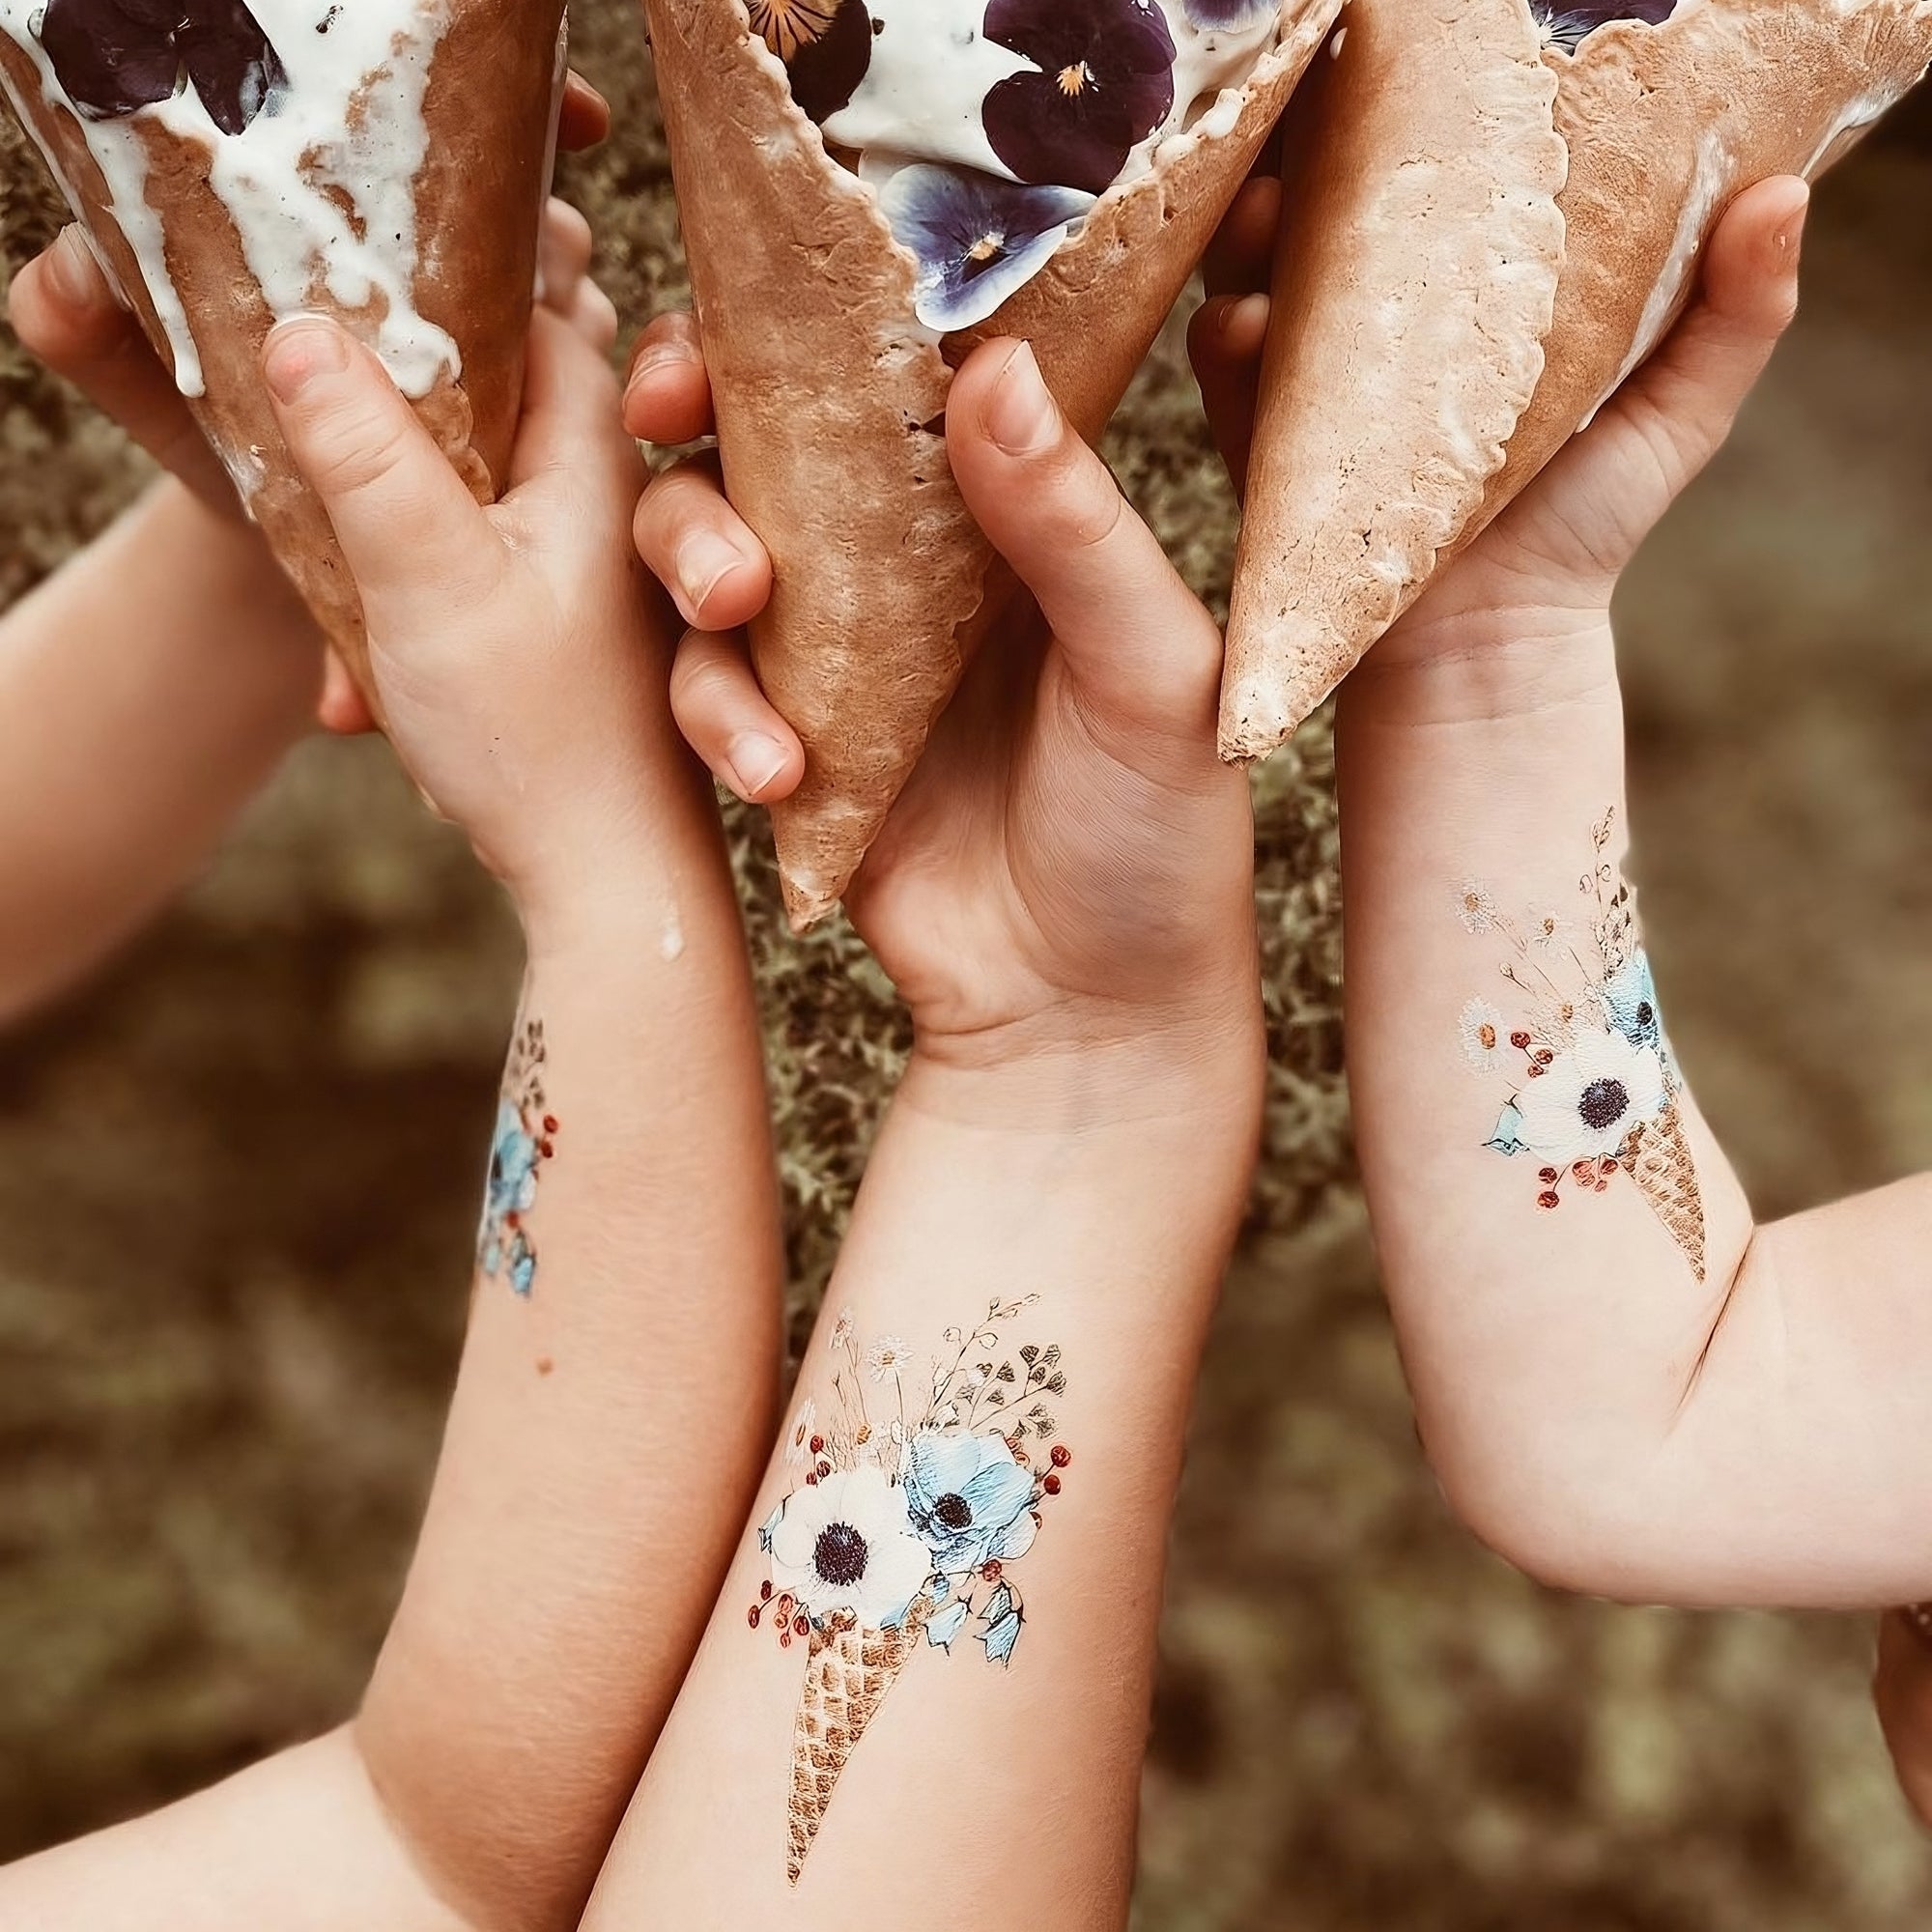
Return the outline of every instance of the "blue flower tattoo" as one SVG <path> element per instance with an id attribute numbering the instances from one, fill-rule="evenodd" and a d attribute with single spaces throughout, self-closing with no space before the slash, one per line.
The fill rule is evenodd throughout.
<path id="1" fill-rule="evenodd" d="M 525 1220 L 536 1202 L 542 1166 L 553 1157 L 559 1122 L 547 1111 L 543 1073 L 547 1055 L 541 1019 L 521 1021 L 506 1068 L 493 1140 L 484 1211 L 478 1241 L 478 1265 L 484 1276 L 506 1279 L 515 1293 L 526 1298 L 533 1292 L 538 1258 Z"/>

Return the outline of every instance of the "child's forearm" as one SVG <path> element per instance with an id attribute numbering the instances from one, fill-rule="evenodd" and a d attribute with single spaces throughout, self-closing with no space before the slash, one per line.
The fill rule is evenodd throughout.
<path id="1" fill-rule="evenodd" d="M 676 800 L 645 814 L 653 841 L 635 852 L 614 833 L 597 846 L 597 876 L 561 915 L 533 924 L 527 985 L 499 1113 L 469 1333 L 434 1493 L 409 1585 L 356 1731 L 378 1789 L 440 1886 L 481 1927 L 572 1927 L 710 1612 L 771 1435 L 781 1350 L 776 1190 L 747 961 L 711 803 L 667 746 Z"/>
<path id="2" fill-rule="evenodd" d="M 916 1064 L 880 1137 L 832 1291 L 748 1534 L 698 1659 L 591 1904 L 588 1928 L 672 1923 L 691 1932 L 780 1925 L 845 1932 L 910 1925 L 932 1916 L 938 1872 L 953 1918 L 1084 1929 L 1124 1924 L 1167 1525 L 1202 1335 L 1245 1199 L 1259 1121 L 1260 1028 L 1235 1025 L 1209 1076 L 1177 1085 L 1128 1079 L 1095 1126 L 1096 1092 L 1001 1093 L 1009 1076 L 946 1073 Z"/>
<path id="3" fill-rule="evenodd" d="M 0 1019 L 61 989 L 139 924 L 183 882 L 302 729 L 321 683 L 321 642 L 313 624 L 253 533 L 216 516 L 173 482 L 159 485 L 99 539 L 0 621 L 0 716 L 7 720 L 0 767 L 0 822 L 11 828 L 0 865 Z"/>
<path id="4" fill-rule="evenodd" d="M 1605 1594 L 1677 1601 L 1880 1603 L 1932 1586 L 1932 1480 L 1914 1476 L 1932 1318 L 1908 1278 L 1910 1201 L 1884 1195 L 1761 1232 L 1692 1100 L 1660 1017 L 1624 869 L 1624 735 L 1608 627 L 1589 638 L 1480 648 L 1457 658 L 1370 669 L 1346 692 L 1340 720 L 1350 1064 L 1361 1153 L 1388 1285 L 1431 1455 L 1462 1512 L 1501 1550 L 1551 1580 Z"/>
<path id="5" fill-rule="evenodd" d="M 202 1932 L 478 1932 L 437 1896 L 375 1797 L 348 1732 L 338 1731 L 277 1756 L 185 1801 L 0 1871 L 0 1923 L 38 1932 L 157 1932 L 191 1926 Z"/>

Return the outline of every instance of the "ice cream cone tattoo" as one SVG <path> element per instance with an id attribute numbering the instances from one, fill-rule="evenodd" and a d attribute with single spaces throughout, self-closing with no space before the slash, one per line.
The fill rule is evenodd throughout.
<path id="1" fill-rule="evenodd" d="M 773 1630 L 781 1648 L 803 1647 L 808 1668 L 796 1718 L 789 1810 L 788 1878 L 797 1886 L 842 1772 L 895 1682 L 922 1645 L 948 1652 L 969 1630 L 989 1662 L 1010 1665 L 1027 1615 L 1009 1567 L 1028 1552 L 1073 1459 L 1059 1435 L 1054 1405 L 1066 1386 L 1058 1345 L 1010 1347 L 1007 1336 L 1038 1297 L 993 1302 L 972 1330 L 949 1329 L 937 1358 L 915 1356 L 897 1337 L 882 1336 L 861 1349 L 849 1314 L 836 1321 L 828 1346 L 831 1393 L 825 1412 L 809 1396 L 799 1402 L 786 1434 L 784 1459 L 793 1487 L 757 1532 L 771 1570 L 747 1616 L 752 1630 Z"/>
<path id="2" fill-rule="evenodd" d="M 484 1276 L 506 1279 L 517 1295 L 528 1297 L 535 1284 L 537 1258 L 525 1219 L 536 1202 L 542 1166 L 554 1157 L 559 1122 L 547 1108 L 544 1071 L 547 1055 L 541 1019 L 522 1018 L 506 1065 L 492 1149 L 484 1213 L 478 1239 L 478 1265 Z"/>
<path id="3" fill-rule="evenodd" d="M 1569 1195 L 1602 1195 L 1621 1173 L 1633 1181 L 1702 1282 L 1706 1273 L 1705 1219 L 1701 1192 L 1678 1104 L 1683 1085 L 1660 1015 L 1652 970 L 1637 934 L 1631 890 L 1607 857 L 1615 814 L 1608 813 L 1592 829 L 1593 862 L 1578 883 L 1579 904 L 1570 913 L 1537 911 L 1520 919 L 1504 912 L 1485 883 L 1467 880 L 1459 888 L 1457 911 L 1470 934 L 1497 939 L 1509 950 L 1500 974 L 1510 989 L 1503 1003 L 1472 997 L 1460 1018 L 1463 1051 L 1474 1071 L 1508 1083 L 1509 1094 L 1487 1146 L 1498 1153 L 1535 1162 L 1540 1209 L 1556 1211 Z"/>

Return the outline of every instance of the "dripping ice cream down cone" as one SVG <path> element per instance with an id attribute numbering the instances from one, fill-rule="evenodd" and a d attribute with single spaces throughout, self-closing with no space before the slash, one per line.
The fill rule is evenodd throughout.
<path id="1" fill-rule="evenodd" d="M 0 0 L 0 79 L 115 284 L 137 314 L 273 552 L 365 686 L 367 646 L 356 597 L 322 507 L 298 475 L 278 435 L 259 371 L 260 349 L 275 322 L 296 313 L 330 313 L 374 348 L 474 495 L 489 501 L 503 479 L 518 409 L 562 58 L 562 0 Z"/>
<path id="2" fill-rule="evenodd" d="M 1335 14 L 1336 0 L 646 0 L 692 282 L 714 389 L 726 491 L 774 555 L 776 591 L 751 640 L 764 689 L 804 739 L 808 766 L 800 792 L 774 812 L 781 867 L 793 923 L 809 926 L 837 903 L 908 777 L 970 651 L 1011 589 L 961 500 L 947 465 L 943 423 L 952 370 L 976 342 L 1006 333 L 1031 340 L 1049 383 L 1083 435 L 1098 436 Z"/>
<path id="3" fill-rule="evenodd" d="M 1354 0 L 1343 55 L 1290 108 L 1287 207 L 1232 615 L 1221 730 L 1225 756 L 1264 756 L 1321 702 L 1432 578 L 1504 508 L 1659 345 L 1692 292 L 1702 244 L 1736 192 L 1778 173 L 1818 176 L 1913 86 L 1932 59 L 1932 0 Z"/>

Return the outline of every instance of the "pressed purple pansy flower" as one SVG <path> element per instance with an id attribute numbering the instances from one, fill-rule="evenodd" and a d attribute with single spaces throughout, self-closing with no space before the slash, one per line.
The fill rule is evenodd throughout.
<path id="1" fill-rule="evenodd" d="M 1098 195 L 1115 184 L 1132 150 L 1165 120 L 1174 105 L 1176 47 L 1165 17 L 1151 0 L 991 0 L 983 26 L 987 39 L 1034 62 L 1037 71 L 1015 74 L 994 85 L 982 106 L 986 134 L 998 158 L 1024 183 L 1065 185 Z"/>
<path id="2" fill-rule="evenodd" d="M 786 66 L 794 99 L 813 123 L 821 124 L 849 103 L 870 66 L 874 26 L 863 0 L 748 0 L 752 25 Z"/>
<path id="3" fill-rule="evenodd" d="M 185 74 L 217 127 L 230 135 L 242 132 L 287 77 L 268 37 L 242 0 L 49 0 L 41 29 L 41 41 L 63 89 L 82 114 L 95 119 L 118 118 L 171 98 Z"/>
<path id="4" fill-rule="evenodd" d="M 1183 13 L 1190 25 L 1203 32 L 1245 33 L 1280 13 L 1280 0 L 1183 0 Z"/>
<path id="5" fill-rule="evenodd" d="M 897 171 L 881 189 L 881 207 L 895 238 L 917 257 L 916 312 L 921 323 L 950 332 L 984 320 L 1036 275 L 1093 204 L 1091 195 L 1064 187 L 1020 185 L 976 171 L 921 163 Z"/>
<path id="6" fill-rule="evenodd" d="M 1674 13 L 1677 0 L 1532 0 L 1532 11 L 1544 30 L 1547 43 L 1573 52 L 1597 29 L 1616 22 L 1634 21 L 1655 26 L 1666 22 Z"/>

